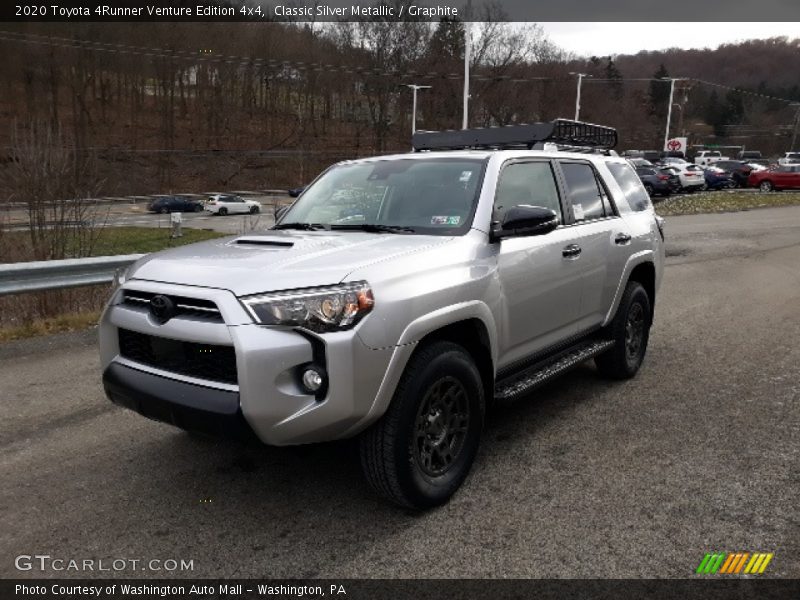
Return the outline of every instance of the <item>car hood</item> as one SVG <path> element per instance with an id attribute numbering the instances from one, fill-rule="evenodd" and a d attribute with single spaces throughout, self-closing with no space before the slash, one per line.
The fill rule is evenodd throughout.
<path id="1" fill-rule="evenodd" d="M 453 237 L 369 233 L 361 232 L 301 232 L 284 230 L 245 235 L 202 242 L 147 255 L 135 263 L 128 278 L 229 290 L 238 296 L 290 289 L 336 284 L 358 269 L 375 263 L 450 242 Z"/>

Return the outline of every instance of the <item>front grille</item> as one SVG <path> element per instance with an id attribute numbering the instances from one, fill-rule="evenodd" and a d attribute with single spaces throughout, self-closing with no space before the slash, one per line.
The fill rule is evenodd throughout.
<path id="1" fill-rule="evenodd" d="M 188 317 L 199 318 L 203 320 L 218 322 L 223 322 L 221 314 L 215 303 L 209 300 L 191 298 L 180 296 L 168 295 L 176 307 L 175 317 Z M 129 289 L 124 289 L 122 303 L 126 305 L 146 309 L 149 307 L 151 298 L 159 294 Z"/>
<path id="2" fill-rule="evenodd" d="M 119 329 L 119 339 L 120 355 L 130 360 L 170 372 L 208 380 L 231 384 L 238 384 L 235 353 L 234 349 L 228 346 L 194 343 L 148 335 L 124 329 Z"/>

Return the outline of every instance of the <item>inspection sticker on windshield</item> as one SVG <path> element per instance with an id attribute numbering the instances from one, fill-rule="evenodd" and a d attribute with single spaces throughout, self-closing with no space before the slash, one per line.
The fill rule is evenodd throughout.
<path id="1" fill-rule="evenodd" d="M 462 171 L 458 181 L 466 183 L 471 179 L 472 171 Z"/>
<path id="2" fill-rule="evenodd" d="M 456 226 L 460 224 L 461 216 L 433 216 L 431 219 L 431 225 L 454 225 Z"/>

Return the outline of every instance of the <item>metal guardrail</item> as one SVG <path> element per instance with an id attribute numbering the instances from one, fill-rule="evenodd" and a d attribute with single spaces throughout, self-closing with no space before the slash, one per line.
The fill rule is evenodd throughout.
<path id="1" fill-rule="evenodd" d="M 110 283 L 113 279 L 116 270 L 129 265 L 145 254 L 123 255 L 18 263 L 0 264 L 0 296 L 29 292 L 68 288 Z"/>

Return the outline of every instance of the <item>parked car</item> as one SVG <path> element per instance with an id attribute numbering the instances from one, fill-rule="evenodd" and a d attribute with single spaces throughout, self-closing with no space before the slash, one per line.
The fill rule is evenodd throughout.
<path id="1" fill-rule="evenodd" d="M 728 189 L 736 186 L 731 174 L 731 173 L 721 168 L 717 167 L 716 164 L 703 169 L 706 188 L 712 190 Z"/>
<path id="2" fill-rule="evenodd" d="M 573 121 L 531 125 L 461 131 L 417 132 L 412 141 L 417 152 L 347 161 L 329 168 L 299 197 L 271 230 L 209 241 L 146 255 L 117 277 L 117 286 L 101 318 L 99 342 L 105 392 L 113 403 L 189 430 L 254 437 L 269 445 L 303 444 L 356 437 L 365 478 L 379 494 L 404 507 L 422 509 L 445 503 L 465 480 L 478 450 L 486 408 L 493 402 L 529 397 L 532 389 L 593 358 L 600 375 L 619 380 L 635 377 L 644 359 L 664 263 L 663 225 L 633 168 L 624 159 L 606 154 L 523 149 L 540 142 L 574 144 Z M 581 123 L 580 137 L 602 143 L 617 138 L 613 129 Z M 470 146 L 472 150 L 452 150 L 453 145 Z"/>
<path id="3" fill-rule="evenodd" d="M 672 188 L 670 184 L 670 176 L 653 167 L 640 167 L 635 169 L 636 173 L 641 181 L 650 198 L 656 195 L 669 196 L 672 192 Z"/>
<path id="4" fill-rule="evenodd" d="M 748 184 L 753 187 L 758 187 L 761 191 L 766 192 L 775 190 L 794 189 L 800 189 L 800 163 L 796 164 L 790 164 L 780 165 L 772 169 L 751 172 L 748 180 Z"/>
<path id="5" fill-rule="evenodd" d="M 761 151 L 740 151 L 738 154 L 738 159 L 744 161 L 755 160 L 759 160 L 763 158 Z"/>
<path id="6" fill-rule="evenodd" d="M 721 169 L 729 174 L 732 181 L 738 187 L 747 187 L 749 174 L 754 168 L 759 169 L 764 168 L 741 160 L 724 160 L 713 163 L 714 167 Z"/>
<path id="7" fill-rule="evenodd" d="M 778 161 L 778 165 L 784 165 L 795 164 L 800 163 L 800 151 L 792 151 L 785 153 L 784 157 L 780 158 Z"/>
<path id="8" fill-rule="evenodd" d="M 304 191 L 307 186 L 301 186 L 299 187 L 294 188 L 287 190 L 287 191 L 290 197 L 295 198 L 299 196 Z"/>
<path id="9" fill-rule="evenodd" d="M 148 211 L 162 214 L 176 212 L 201 212 L 203 209 L 203 205 L 201 202 L 180 196 L 168 196 L 156 198 L 148 206 Z"/>
<path id="10" fill-rule="evenodd" d="M 255 201 L 243 199 L 241 196 L 225 195 L 218 195 L 211 195 L 205 205 L 205 210 L 213 214 L 224 216 L 230 214 L 256 214 L 260 212 L 261 208 L 261 204 Z"/>
<path id="11" fill-rule="evenodd" d="M 669 166 L 676 170 L 683 190 L 688 192 L 692 192 L 703 189 L 705 185 L 704 171 L 700 166 L 690 163 L 681 163 L 673 162 Z"/>
<path id="12" fill-rule="evenodd" d="M 666 156 L 659 159 L 655 164 L 666 167 L 671 166 L 675 166 L 682 167 L 691 163 L 687 160 L 683 158 L 671 156 Z"/>
<path id="13" fill-rule="evenodd" d="M 656 168 L 654 164 L 650 161 L 646 159 L 639 157 L 627 158 L 627 161 L 635 168 Z"/>
<path id="14" fill-rule="evenodd" d="M 729 160 L 730 156 L 723 156 L 719 150 L 702 150 L 695 155 L 694 159 L 694 163 L 702 167 L 706 167 L 720 160 Z"/>

